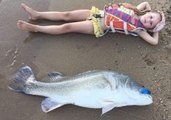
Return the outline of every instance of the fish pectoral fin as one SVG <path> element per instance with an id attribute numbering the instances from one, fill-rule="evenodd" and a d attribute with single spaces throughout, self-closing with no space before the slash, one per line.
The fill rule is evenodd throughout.
<path id="1" fill-rule="evenodd" d="M 51 82 L 55 82 L 62 78 L 63 78 L 63 74 L 59 72 L 50 72 L 52 73 L 48 73 L 48 77 L 49 77 Z"/>
<path id="2" fill-rule="evenodd" d="M 100 115 L 102 115 L 108 112 L 114 108 L 117 107 L 113 104 L 108 104 L 108 105 L 102 108 L 102 114 Z"/>
<path id="3" fill-rule="evenodd" d="M 62 104 L 52 100 L 51 98 L 46 98 L 46 99 L 42 101 L 41 105 L 43 112 L 45 112 L 46 113 L 51 111 L 64 105 L 65 104 Z"/>

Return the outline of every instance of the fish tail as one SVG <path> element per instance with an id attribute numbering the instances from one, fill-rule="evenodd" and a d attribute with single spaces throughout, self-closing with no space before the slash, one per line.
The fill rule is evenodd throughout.
<path id="1" fill-rule="evenodd" d="M 16 74 L 13 80 L 8 87 L 10 87 L 8 88 L 17 92 L 26 93 L 24 94 L 29 94 L 30 89 L 34 87 L 34 84 L 33 84 L 36 80 L 31 68 L 29 66 L 25 66 L 25 67 L 20 68 L 18 72 Z"/>

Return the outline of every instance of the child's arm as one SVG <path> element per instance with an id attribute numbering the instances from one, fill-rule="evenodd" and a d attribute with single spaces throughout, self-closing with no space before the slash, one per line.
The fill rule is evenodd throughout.
<path id="1" fill-rule="evenodd" d="M 137 9 L 141 11 L 151 11 L 151 8 L 148 2 L 143 2 L 136 6 Z"/>
<path id="2" fill-rule="evenodd" d="M 157 32 L 153 33 L 152 37 L 148 32 L 144 31 L 140 31 L 139 33 L 138 31 L 138 35 L 142 38 L 147 42 L 151 44 L 152 45 L 157 45 L 158 44 L 159 36 L 159 32 Z"/>

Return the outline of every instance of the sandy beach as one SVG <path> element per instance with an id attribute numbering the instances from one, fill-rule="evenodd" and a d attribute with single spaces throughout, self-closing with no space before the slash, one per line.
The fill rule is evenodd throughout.
<path id="1" fill-rule="evenodd" d="M 109 0 L 101 0 L 101 2 L 94 0 L 68 0 L 60 0 L 62 1 L 54 0 L 17 0 L 13 1 L 9 0 L 0 0 L 0 78 L 0 112 L 1 120 L 79 120 L 158 120 L 171 120 L 171 42 L 171 0 L 165 0 L 160 1 L 156 0 L 148 0 L 152 8 L 155 9 L 164 11 L 166 18 L 166 26 L 160 33 L 159 45 L 153 46 L 147 43 L 140 38 L 116 33 L 117 34 L 108 34 L 100 38 L 96 38 L 92 35 L 88 35 L 72 33 L 57 36 L 38 33 L 31 33 L 22 31 L 17 29 L 16 22 L 20 19 L 28 21 L 33 23 L 42 25 L 55 24 L 60 24 L 63 22 L 47 21 L 45 20 L 29 21 L 28 16 L 22 9 L 20 5 L 21 3 L 25 3 L 35 9 L 40 11 L 57 10 L 59 11 L 70 10 L 85 8 L 89 9 L 94 5 L 100 8 L 103 8 L 104 4 L 113 1 Z M 57 109 L 47 114 L 43 113 L 40 106 L 41 102 L 44 98 L 35 96 L 29 96 L 13 92 L 7 88 L 10 82 L 10 78 L 16 73 L 19 68 L 26 65 L 30 66 L 39 80 L 43 79 L 50 71 L 58 71 L 63 73 L 66 75 L 73 75 L 90 70 L 111 70 L 127 74 L 134 78 L 138 82 L 151 89 L 154 102 L 152 105 L 140 107 L 134 106 L 116 108 L 101 117 L 101 109 L 94 110 L 94 109 L 83 108 L 71 105 L 67 105 Z M 143 1 L 141 0 L 116 0 L 115 3 L 124 2 L 131 3 L 137 5 Z"/>

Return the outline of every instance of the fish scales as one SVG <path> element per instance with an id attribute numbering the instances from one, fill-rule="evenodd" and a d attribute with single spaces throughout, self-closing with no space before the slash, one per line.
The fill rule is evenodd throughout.
<path id="1" fill-rule="evenodd" d="M 104 77 L 105 72 L 101 72 L 100 74 L 96 72 L 90 73 L 89 72 L 87 73 L 72 77 L 69 80 L 68 77 L 63 79 L 63 81 L 54 83 L 44 83 L 36 81 L 35 84 L 37 88 L 32 91 L 32 93 L 36 94 L 40 94 L 42 95 L 46 93 L 46 91 L 50 91 L 57 95 L 64 95 L 75 94 L 73 93 L 81 90 L 88 91 L 95 89 L 104 89 L 106 87 L 111 87 L 111 83 L 109 83 L 105 76 Z M 45 95 L 43 96 L 47 96 L 49 95 Z M 49 94 L 48 92 L 47 94 Z M 39 92 L 41 93 L 38 93 Z"/>

